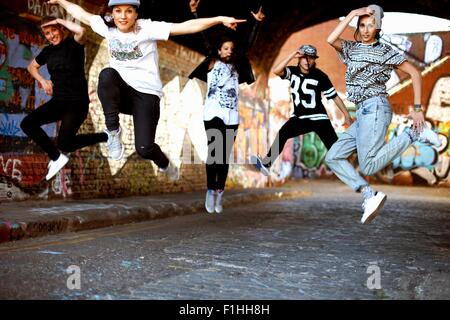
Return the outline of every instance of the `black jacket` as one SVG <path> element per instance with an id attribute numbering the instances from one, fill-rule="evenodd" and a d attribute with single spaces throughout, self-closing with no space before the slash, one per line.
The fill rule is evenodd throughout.
<path id="1" fill-rule="evenodd" d="M 236 52 L 235 62 L 235 66 L 239 76 L 239 83 L 245 83 L 250 84 L 256 81 L 253 72 L 251 64 L 247 56 L 247 49 L 251 47 L 255 41 L 258 33 L 261 22 L 255 20 L 253 27 L 247 39 L 244 50 Z M 207 83 L 207 74 L 209 71 L 209 66 L 212 60 L 218 59 L 217 53 L 217 49 L 211 49 L 211 46 L 208 42 L 203 32 L 202 35 L 205 47 L 211 51 L 206 57 L 194 70 L 188 77 L 190 79 L 197 78 Z M 194 13 L 196 19 L 198 14 Z"/>

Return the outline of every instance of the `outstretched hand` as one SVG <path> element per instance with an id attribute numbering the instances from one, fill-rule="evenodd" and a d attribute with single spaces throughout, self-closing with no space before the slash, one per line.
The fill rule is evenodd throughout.
<path id="1" fill-rule="evenodd" d="M 255 14 L 252 10 L 251 12 L 253 16 L 255 19 L 256 20 L 260 22 L 264 20 L 265 16 L 263 12 L 262 11 L 262 6 L 260 6 L 259 11 L 256 13 Z"/>
<path id="2" fill-rule="evenodd" d="M 357 16 L 372 15 L 375 11 L 372 9 L 367 8 L 369 7 L 364 7 L 354 10 L 354 12 L 356 15 Z"/>
<path id="3" fill-rule="evenodd" d="M 48 0 L 47 3 L 50 4 L 57 4 L 60 2 L 57 0 Z"/>
<path id="4" fill-rule="evenodd" d="M 196 12 L 197 8 L 199 4 L 200 0 L 190 0 L 189 4 L 191 11 L 192 12 Z"/>
<path id="5" fill-rule="evenodd" d="M 47 95 L 52 96 L 53 94 L 53 84 L 51 80 L 42 80 L 44 81 L 40 82 L 41 85 Z"/>
<path id="6" fill-rule="evenodd" d="M 55 19 L 46 23 L 41 25 L 41 27 L 46 27 L 52 25 L 58 25 L 59 23 L 57 18 L 55 18 Z"/>
<path id="7" fill-rule="evenodd" d="M 413 125 L 412 129 L 417 133 L 423 132 L 421 131 L 423 130 L 425 123 L 424 116 L 423 112 L 421 112 L 411 111 L 407 118 L 409 118 L 413 120 Z"/>
<path id="8" fill-rule="evenodd" d="M 236 19 L 232 17 L 223 17 L 222 24 L 223 22 L 223 25 L 231 29 L 236 30 L 238 24 L 241 23 L 248 21 L 245 19 Z"/>

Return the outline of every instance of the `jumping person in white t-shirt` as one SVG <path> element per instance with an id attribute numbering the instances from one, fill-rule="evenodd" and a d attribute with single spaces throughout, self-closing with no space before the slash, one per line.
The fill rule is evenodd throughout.
<path id="1" fill-rule="evenodd" d="M 66 0 L 49 0 L 48 4 L 59 4 L 71 15 L 76 19 L 90 26 L 93 31 L 107 39 L 110 57 L 110 66 L 102 70 L 99 76 L 98 93 L 104 112 L 108 139 L 107 143 L 110 159 L 119 160 L 123 157 L 124 148 L 121 142 L 121 132 L 118 113 L 133 114 L 135 137 L 135 145 L 136 151 L 142 158 L 152 160 L 173 181 L 178 179 L 178 170 L 155 142 L 155 135 L 160 113 L 160 99 L 162 95 L 162 84 L 160 78 L 158 62 L 157 40 L 166 40 L 172 35 L 179 35 L 199 32 L 221 23 L 230 28 L 235 29 L 237 24 L 246 21 L 223 16 L 190 20 L 180 23 L 173 23 L 154 21 L 147 19 L 139 19 L 137 10 L 140 5 L 140 0 L 109 0 L 108 7 L 112 8 L 113 24 L 110 28 L 101 16 L 89 13 L 81 7 Z"/>

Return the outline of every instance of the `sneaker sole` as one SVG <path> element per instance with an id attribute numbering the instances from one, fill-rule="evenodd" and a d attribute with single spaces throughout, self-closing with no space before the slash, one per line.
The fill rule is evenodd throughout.
<path id="1" fill-rule="evenodd" d="M 122 159 L 124 154 L 124 149 L 125 149 L 123 145 L 122 146 L 120 156 L 117 158 L 109 157 L 109 159 L 113 160 L 118 161 Z"/>
<path id="2" fill-rule="evenodd" d="M 208 213 L 214 213 L 215 211 L 214 207 L 212 210 L 208 209 L 207 205 L 206 207 L 206 202 L 205 204 L 205 208 Z"/>
<path id="3" fill-rule="evenodd" d="M 262 165 L 258 168 L 257 164 L 259 160 L 258 159 L 257 157 L 252 155 L 251 157 L 250 155 L 250 162 L 256 169 L 258 171 L 264 175 L 264 176 L 268 176 L 270 175 L 270 171 L 265 167 Z"/>
<path id="4" fill-rule="evenodd" d="M 65 165 L 69 162 L 69 159 L 67 159 L 64 163 L 59 170 L 58 170 L 53 174 L 49 176 L 47 173 L 46 178 L 47 182 L 48 181 L 52 179 L 59 171 L 63 169 Z"/>
<path id="5" fill-rule="evenodd" d="M 385 194 L 382 200 L 375 211 L 366 218 L 364 222 L 362 221 L 361 220 L 362 224 L 366 225 L 368 224 L 375 219 L 378 214 L 383 207 L 386 200 L 387 200 L 387 196 Z"/>

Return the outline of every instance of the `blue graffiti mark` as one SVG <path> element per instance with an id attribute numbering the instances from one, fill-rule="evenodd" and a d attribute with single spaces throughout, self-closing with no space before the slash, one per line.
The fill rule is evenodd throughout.
<path id="1" fill-rule="evenodd" d="M 17 136 L 21 131 L 20 127 L 20 123 L 18 120 L 14 119 L 10 119 L 10 115 L 6 114 L 3 114 L 1 119 L 0 117 L 0 134 L 1 134 L 5 136 Z"/>
<path id="2" fill-rule="evenodd" d="M 401 155 L 392 161 L 393 168 L 401 168 L 405 170 L 410 170 L 414 168 L 421 167 L 429 167 L 435 164 L 438 160 L 438 151 L 431 146 L 416 142 Z"/>
<path id="3" fill-rule="evenodd" d="M 0 134 L 5 136 L 22 137 L 28 137 L 20 128 L 20 124 L 23 119 L 27 114 L 10 114 L 4 113 L 0 115 Z M 56 123 L 52 123 L 42 126 L 42 128 L 49 137 L 56 137 Z"/>

